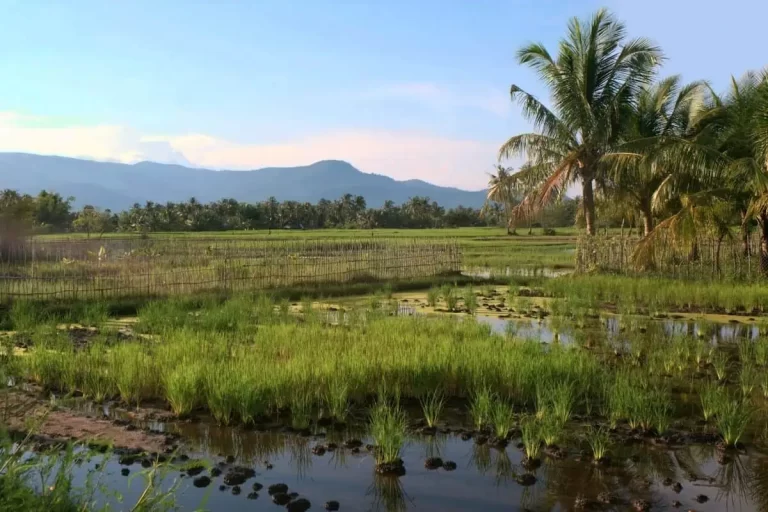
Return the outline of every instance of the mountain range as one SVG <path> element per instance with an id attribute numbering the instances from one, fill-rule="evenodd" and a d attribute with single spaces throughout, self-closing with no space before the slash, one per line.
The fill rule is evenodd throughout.
<path id="1" fill-rule="evenodd" d="M 348 193 L 363 196 L 370 207 L 379 207 L 388 199 L 400 204 L 415 196 L 425 196 L 445 207 L 465 206 L 480 207 L 485 199 L 485 191 L 469 191 L 435 185 L 419 180 L 398 181 L 382 175 L 364 173 L 345 161 L 327 160 L 301 167 L 269 168 L 245 171 L 212 170 L 149 162 L 126 164 L 22 153 L 0 153 L 0 189 L 12 189 L 35 195 L 42 189 L 58 192 L 64 197 L 73 196 L 77 207 L 88 204 L 117 211 L 129 208 L 135 203 L 181 201 L 194 197 L 201 203 L 227 198 L 248 202 L 257 202 L 273 196 L 279 201 L 290 200 L 315 203 L 321 199 L 336 199 Z"/>

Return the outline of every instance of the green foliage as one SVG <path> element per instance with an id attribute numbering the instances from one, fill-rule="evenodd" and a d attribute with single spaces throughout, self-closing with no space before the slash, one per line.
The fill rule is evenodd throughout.
<path id="1" fill-rule="evenodd" d="M 749 410 L 750 406 L 748 402 L 733 398 L 729 398 L 724 401 L 717 415 L 716 424 L 726 446 L 735 446 L 740 440 L 747 428 L 751 415 Z"/>
<path id="2" fill-rule="evenodd" d="M 522 441 L 526 456 L 530 460 L 534 460 L 538 458 L 541 448 L 541 423 L 534 417 L 528 417 L 523 419 L 521 423 Z"/>
<path id="3" fill-rule="evenodd" d="M 514 424 L 514 412 L 512 404 L 505 400 L 496 398 L 492 403 L 490 413 L 491 422 L 493 426 L 495 436 L 500 439 L 506 439 Z"/>
<path id="4" fill-rule="evenodd" d="M 603 428 L 596 428 L 592 426 L 587 429 L 586 435 L 586 439 L 592 451 L 594 461 L 603 461 L 607 455 L 610 445 L 610 437 L 608 432 Z"/>
<path id="5" fill-rule="evenodd" d="M 391 463 L 397 461 L 400 457 L 401 450 L 405 441 L 407 426 L 407 420 L 405 414 L 398 405 L 394 405 L 380 400 L 374 407 L 371 412 L 370 421 L 370 426 L 371 434 L 376 445 L 375 456 L 377 463 Z"/>

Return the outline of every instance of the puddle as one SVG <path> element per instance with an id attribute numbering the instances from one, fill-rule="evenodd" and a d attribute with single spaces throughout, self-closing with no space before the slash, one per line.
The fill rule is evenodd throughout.
<path id="1" fill-rule="evenodd" d="M 483 267 L 477 268 L 469 268 L 462 271 L 462 275 L 475 278 L 485 279 L 507 277 L 542 277 L 551 278 L 564 276 L 574 273 L 575 269 L 569 268 L 535 267 L 519 267 L 515 268 L 511 267 L 499 268 Z"/>
<path id="2" fill-rule="evenodd" d="M 640 445 L 614 448 L 611 466 L 603 467 L 577 461 L 575 448 L 565 460 L 544 459 L 542 466 L 534 471 L 537 482 L 528 488 L 517 484 L 516 477 L 526 471 L 521 467 L 522 455 L 513 442 L 504 450 L 463 440 L 453 434 L 410 439 L 402 452 L 407 474 L 399 478 L 376 476 L 372 457 L 364 448 L 357 454 L 343 448 L 320 456 L 311 453 L 316 444 L 329 442 L 331 438 L 313 438 L 284 434 L 265 434 L 198 424 L 168 427 L 179 431 L 188 442 L 191 456 L 205 458 L 227 472 L 224 456 L 234 455 L 234 464 L 252 468 L 256 474 L 241 485 L 242 492 L 235 496 L 229 486 L 220 491 L 224 476 L 215 476 L 208 488 L 195 488 L 190 477 L 181 478 L 176 501 L 182 510 L 276 510 L 267 492 L 269 485 L 281 483 L 311 502 L 313 510 L 322 510 L 326 501 L 337 500 L 342 510 L 365 511 L 446 511 L 573 510 L 577 497 L 587 498 L 593 508 L 608 510 L 631 510 L 633 500 L 646 500 L 657 510 L 672 509 L 672 503 L 679 499 L 683 510 L 694 509 L 700 512 L 730 510 L 750 512 L 768 508 L 768 459 L 759 453 L 742 454 L 726 465 L 718 464 L 714 447 L 693 445 L 671 450 Z M 125 496 L 125 503 L 134 503 L 142 489 L 142 478 L 131 481 L 120 472 L 127 467 L 132 475 L 142 470 L 141 465 L 121 466 L 115 458 L 106 463 L 103 483 Z M 424 469 L 426 457 L 440 457 L 458 464 L 454 471 Z M 605 506 L 594 503 L 602 492 L 612 493 L 614 504 Z M 92 464 L 77 470 L 75 484 L 83 483 Z M 256 482 L 263 486 L 255 499 L 247 498 Z M 180 474 L 173 471 L 163 484 L 168 488 Z M 682 491 L 676 493 L 665 480 L 682 483 Z M 702 493 L 708 497 L 707 503 L 698 504 L 694 498 Z"/>

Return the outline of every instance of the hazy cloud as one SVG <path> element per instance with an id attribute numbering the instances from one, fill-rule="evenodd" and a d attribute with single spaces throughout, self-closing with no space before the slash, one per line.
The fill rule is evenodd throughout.
<path id="1" fill-rule="evenodd" d="M 305 165 L 322 159 L 338 159 L 348 161 L 363 171 L 386 175 L 399 180 L 418 179 L 441 185 L 473 189 L 483 188 L 487 180 L 486 171 L 492 170 L 498 144 L 479 141 L 447 138 L 429 134 L 364 130 L 331 132 L 277 143 L 238 143 L 203 134 L 144 134 L 130 128 L 116 125 L 66 125 L 38 122 L 47 119 L 6 112 L 0 114 L 0 151 L 28 152 L 131 163 L 144 160 L 218 169 L 251 169 L 269 166 L 286 166 Z"/>
<path id="2" fill-rule="evenodd" d="M 438 110 L 453 110 L 463 108 L 471 108 L 481 110 L 502 117 L 506 116 L 510 111 L 510 101 L 508 93 L 501 89 L 487 87 L 470 90 L 458 90 L 427 82 L 410 82 L 404 83 L 391 84 L 375 88 L 364 93 L 364 98 L 375 99 L 385 99 L 389 98 L 411 100 L 422 105 L 426 105 Z"/>

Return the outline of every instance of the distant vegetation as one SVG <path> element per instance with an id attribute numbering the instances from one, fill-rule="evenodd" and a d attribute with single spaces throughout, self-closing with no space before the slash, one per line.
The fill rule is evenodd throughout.
<path id="1" fill-rule="evenodd" d="M 11 190 L 0 191 L 0 217 L 6 225 L 22 226 L 34 233 L 56 233 L 79 232 L 97 235 L 110 232 L 141 233 L 158 232 L 242 230 L 348 228 L 370 229 L 379 228 L 432 228 L 498 226 L 505 223 L 502 204 L 490 201 L 484 209 L 460 207 L 446 209 L 425 197 L 414 197 L 400 206 L 389 200 L 380 208 L 369 208 L 364 197 L 347 194 L 334 201 L 324 199 L 315 204 L 305 202 L 268 200 L 254 203 L 240 202 L 229 198 L 203 205 L 194 198 L 181 202 L 136 204 L 128 210 L 117 213 L 87 205 L 81 211 L 73 211 L 73 198 L 63 198 L 60 194 L 42 191 L 36 197 Z M 553 227 L 573 226 L 578 202 L 574 200 L 567 200 L 549 208 L 529 224 L 538 226 Z"/>

